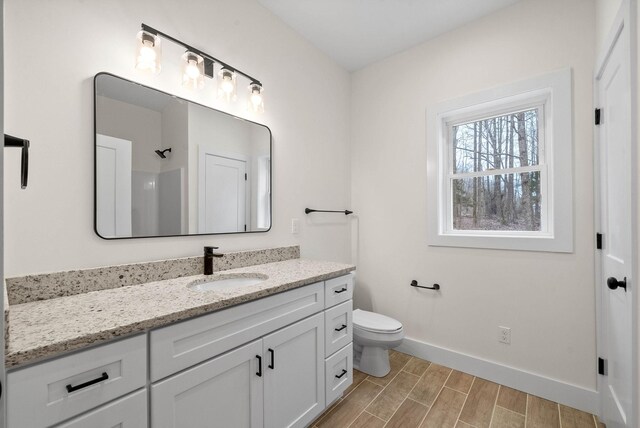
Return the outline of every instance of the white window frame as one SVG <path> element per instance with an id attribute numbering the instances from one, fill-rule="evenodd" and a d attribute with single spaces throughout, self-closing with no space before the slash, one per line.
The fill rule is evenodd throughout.
<path id="1" fill-rule="evenodd" d="M 428 244 L 432 246 L 444 246 L 478 248 L 558 252 L 573 252 L 572 147 L 572 106 L 571 69 L 566 69 L 523 81 L 517 82 L 430 106 L 427 110 Z M 452 147 L 450 143 L 450 133 L 454 125 L 539 107 L 539 161 L 539 166 L 508 169 L 507 171 L 519 173 L 529 169 L 539 170 L 541 175 L 541 231 L 505 231 L 453 230 L 451 182 L 454 177 L 452 163 Z M 505 170 L 494 170 L 481 173 L 485 175 L 496 175 Z"/>

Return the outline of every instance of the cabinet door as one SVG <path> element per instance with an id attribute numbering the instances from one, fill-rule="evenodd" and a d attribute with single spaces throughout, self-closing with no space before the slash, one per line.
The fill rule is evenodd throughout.
<path id="1" fill-rule="evenodd" d="M 264 364 L 258 363 L 262 353 L 262 340 L 257 340 L 246 345 L 154 384 L 151 389 L 151 426 L 155 428 L 171 427 L 176 428 L 208 428 L 217 427 L 224 428 L 263 427 L 263 382 Z"/>
<path id="2" fill-rule="evenodd" d="M 100 407 L 70 421 L 56 426 L 58 428 L 147 428 L 147 390 L 144 389 L 135 393 Z"/>
<path id="3" fill-rule="evenodd" d="M 264 422 L 266 428 L 304 427 L 321 413 L 325 405 L 324 378 L 324 314 L 320 313 L 276 332 L 263 338 L 265 366 L 264 405 Z"/>

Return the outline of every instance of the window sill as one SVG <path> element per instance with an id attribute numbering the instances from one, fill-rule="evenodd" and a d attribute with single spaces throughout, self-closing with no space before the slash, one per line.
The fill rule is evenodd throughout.
<path id="1" fill-rule="evenodd" d="M 550 252 L 573 253 L 573 244 L 570 233 L 565 233 L 560 236 L 545 235 L 533 236 L 496 235 L 488 234 L 468 234 L 453 233 L 449 234 L 430 234 L 428 245 L 433 246 L 490 249 Z"/>

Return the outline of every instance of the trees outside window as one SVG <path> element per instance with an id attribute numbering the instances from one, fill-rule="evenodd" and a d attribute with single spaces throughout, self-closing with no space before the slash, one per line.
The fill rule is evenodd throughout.
<path id="1" fill-rule="evenodd" d="M 451 173 L 449 179 L 452 195 L 452 225 L 454 230 L 506 230 L 541 231 L 542 200 L 541 189 L 541 169 L 545 168 L 544 161 L 541 157 L 543 142 L 539 132 L 542 106 L 465 123 L 452 124 L 449 129 L 449 143 L 451 147 Z"/>

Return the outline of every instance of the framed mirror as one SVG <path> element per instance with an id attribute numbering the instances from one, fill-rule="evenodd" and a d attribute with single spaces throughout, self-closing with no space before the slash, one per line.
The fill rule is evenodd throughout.
<path id="1" fill-rule="evenodd" d="M 95 129 L 95 231 L 102 238 L 111 239 L 192 235 L 267 232 L 271 226 L 271 167 L 272 135 L 268 127 L 219 111 L 107 73 L 99 73 L 94 77 Z"/>

